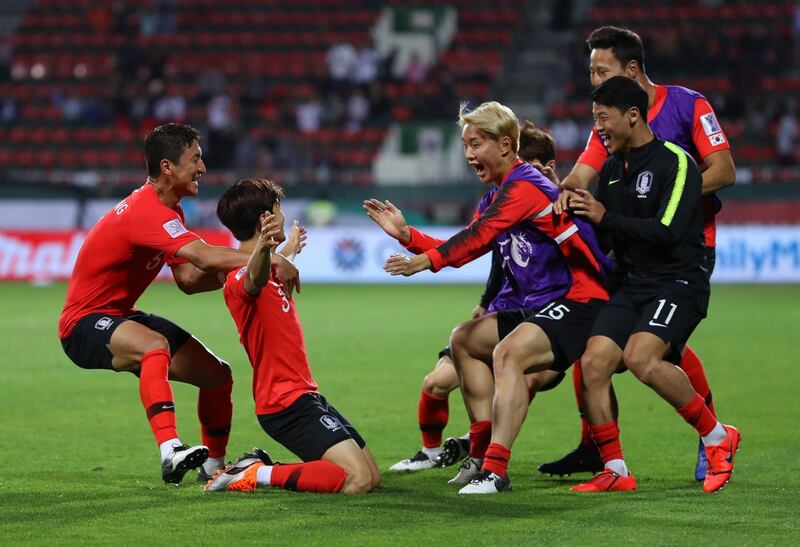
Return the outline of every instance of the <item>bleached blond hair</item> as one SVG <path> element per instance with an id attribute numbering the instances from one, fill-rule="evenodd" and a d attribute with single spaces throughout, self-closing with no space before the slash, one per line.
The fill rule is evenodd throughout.
<path id="1" fill-rule="evenodd" d="M 494 140 L 499 142 L 501 138 L 507 136 L 512 140 L 512 149 L 515 154 L 519 151 L 520 127 L 518 118 L 510 108 L 495 101 L 483 103 L 470 111 L 466 102 L 460 104 L 458 126 L 463 129 L 465 125 L 470 124 L 475 126 L 485 132 Z"/>

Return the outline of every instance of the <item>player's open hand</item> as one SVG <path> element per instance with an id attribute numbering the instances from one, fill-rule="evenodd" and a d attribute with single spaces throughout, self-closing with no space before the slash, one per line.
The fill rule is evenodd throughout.
<path id="1" fill-rule="evenodd" d="M 539 170 L 543 175 L 551 181 L 558 186 L 560 186 L 560 181 L 557 174 L 552 167 L 544 165 L 538 162 L 532 162 L 531 165 L 535 168 Z"/>
<path id="2" fill-rule="evenodd" d="M 415 255 L 412 259 L 401 253 L 395 253 L 388 258 L 384 266 L 384 270 L 394 276 L 402 275 L 407 277 L 424 270 L 429 269 L 432 265 L 429 258 L 426 254 Z"/>
<path id="3" fill-rule="evenodd" d="M 283 248 L 284 254 L 294 255 L 299 254 L 306 245 L 307 235 L 307 229 L 303 226 L 299 225 L 298 221 L 294 219 L 291 229 L 290 229 L 286 240 L 286 244 Z"/>
<path id="4" fill-rule="evenodd" d="M 603 204 L 595 199 L 591 193 L 583 189 L 576 189 L 573 193 L 578 195 L 569 198 L 569 209 L 576 215 L 584 218 L 595 224 L 599 224 L 603 217 L 606 210 Z"/>
<path id="5" fill-rule="evenodd" d="M 261 229 L 259 235 L 259 244 L 266 248 L 271 249 L 275 248 L 279 244 L 278 240 L 282 230 L 282 220 L 276 215 L 269 212 L 265 212 L 260 216 L 261 224 Z"/>
<path id="6" fill-rule="evenodd" d="M 388 200 L 382 202 L 376 199 L 373 198 L 363 201 L 363 207 L 367 215 L 389 235 L 404 245 L 410 241 L 410 231 L 402 213 L 397 207 Z"/>

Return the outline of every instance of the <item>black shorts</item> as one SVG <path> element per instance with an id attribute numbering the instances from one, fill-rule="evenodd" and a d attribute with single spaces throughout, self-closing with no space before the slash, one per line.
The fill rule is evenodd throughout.
<path id="1" fill-rule="evenodd" d="M 550 368 L 554 370 L 565 371 L 583 354 L 588 338 L 597 315 L 607 302 L 603 300 L 593 299 L 586 303 L 582 303 L 562 298 L 554 300 L 540 310 L 528 313 L 525 321 L 539 326 L 549 338 L 554 356 L 554 363 Z"/>
<path id="2" fill-rule="evenodd" d="M 526 321 L 527 317 L 531 314 L 530 310 L 519 309 L 515 310 L 504 310 L 498 311 L 496 315 L 499 340 L 502 340 L 516 328 L 517 326 Z"/>
<path id="3" fill-rule="evenodd" d="M 61 340 L 62 346 L 65 353 L 77 366 L 87 369 L 107 369 L 112 370 L 112 354 L 107 348 L 113 333 L 119 325 L 128 320 L 134 321 L 163 335 L 168 341 L 171 355 L 175 354 L 192 335 L 172 322 L 159 316 L 142 312 L 138 312 L 126 317 L 113 316 L 97 313 L 88 315 L 79 320 L 68 337 Z"/>
<path id="4" fill-rule="evenodd" d="M 257 415 L 258 420 L 265 433 L 306 462 L 319 460 L 328 449 L 342 441 L 353 439 L 362 450 L 367 444 L 347 419 L 331 406 L 320 393 L 304 393 L 287 408 L 277 413 Z"/>
<path id="5" fill-rule="evenodd" d="M 640 332 L 648 332 L 671 344 L 670 350 L 664 359 L 677 365 L 681 359 L 681 353 L 686 342 L 701 320 L 706 316 L 710 293 L 707 282 L 678 280 L 651 282 L 633 282 L 627 278 L 622 287 L 599 313 L 591 332 L 591 336 L 605 336 L 613 340 L 623 350 L 630 335 Z"/>
<path id="6" fill-rule="evenodd" d="M 448 357 L 448 358 L 452 359 L 451 349 L 449 345 L 445 347 L 438 353 L 438 358 L 440 359 L 444 357 Z"/>

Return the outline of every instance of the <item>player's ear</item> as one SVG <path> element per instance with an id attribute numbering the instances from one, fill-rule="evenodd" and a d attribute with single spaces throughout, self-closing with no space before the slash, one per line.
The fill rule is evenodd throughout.
<path id="1" fill-rule="evenodd" d="M 505 156 L 512 151 L 512 139 L 508 136 L 504 136 L 499 140 L 501 155 Z"/>
<path id="2" fill-rule="evenodd" d="M 637 107 L 632 107 L 628 110 L 627 114 L 629 121 L 630 127 L 635 126 L 641 116 Z"/>
<path id="3" fill-rule="evenodd" d="M 555 159 L 552 159 L 545 164 L 545 167 L 549 167 L 550 168 L 554 171 L 556 170 L 556 163 Z"/>
<path id="4" fill-rule="evenodd" d="M 166 158 L 162 158 L 160 161 L 160 169 L 161 173 L 167 175 L 171 175 L 172 173 L 172 162 Z"/>
<path id="5" fill-rule="evenodd" d="M 641 70 L 636 60 L 630 60 L 626 65 L 624 70 L 627 77 L 634 79 Z"/>

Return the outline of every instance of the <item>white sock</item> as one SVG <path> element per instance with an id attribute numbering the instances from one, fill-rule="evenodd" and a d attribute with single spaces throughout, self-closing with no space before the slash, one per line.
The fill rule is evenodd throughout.
<path id="1" fill-rule="evenodd" d="M 605 463 L 605 467 L 611 470 L 624 477 L 626 477 L 630 474 L 623 459 L 613 459 Z"/>
<path id="2" fill-rule="evenodd" d="M 716 445 L 721 443 L 725 440 L 727 436 L 727 432 L 721 423 L 718 421 L 713 429 L 706 435 L 702 437 L 703 444 L 706 446 L 711 446 Z"/>
<path id="3" fill-rule="evenodd" d="M 257 484 L 264 486 L 271 486 L 271 477 L 273 466 L 262 465 L 264 466 L 259 467 L 257 471 Z"/>
<path id="4" fill-rule="evenodd" d="M 470 437 L 469 432 L 468 432 L 460 437 L 459 438 L 463 440 L 469 441 Z"/>
<path id="5" fill-rule="evenodd" d="M 182 444 L 179 438 L 174 438 L 160 444 L 159 447 L 160 452 L 162 461 L 168 457 L 172 451 L 174 447 L 183 445 Z"/>
<path id="6" fill-rule="evenodd" d="M 440 455 L 443 451 L 443 447 L 427 448 L 423 447 L 422 452 L 427 455 L 430 459 L 434 459 Z"/>
<path id="7" fill-rule="evenodd" d="M 202 465 L 203 471 L 208 475 L 212 475 L 224 467 L 224 457 L 211 458 L 209 457 Z"/>

